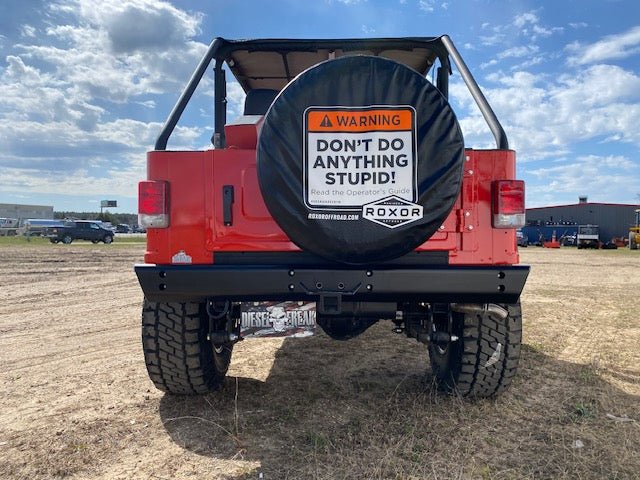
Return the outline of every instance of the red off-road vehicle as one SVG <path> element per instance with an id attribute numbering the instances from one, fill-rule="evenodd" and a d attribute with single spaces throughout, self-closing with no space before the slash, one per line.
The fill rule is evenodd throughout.
<path id="1" fill-rule="evenodd" d="M 509 149 L 506 135 L 451 40 L 445 36 L 424 38 L 309 40 L 214 40 L 166 122 L 153 151 L 148 153 L 148 178 L 139 185 L 139 222 L 147 231 L 146 263 L 135 267 L 145 298 L 142 320 L 144 354 L 150 378 L 160 390 L 182 394 L 203 393 L 219 387 L 226 374 L 234 344 L 242 338 L 279 335 L 306 336 L 319 326 L 331 337 L 342 341 L 356 336 L 381 319 L 391 320 L 394 330 L 427 345 L 433 372 L 442 388 L 467 396 L 490 396 L 504 390 L 516 373 L 521 344 L 521 313 L 518 301 L 530 268 L 517 265 L 516 229 L 524 224 L 524 184 L 515 179 L 515 152 Z M 213 61 L 215 122 L 211 149 L 204 151 L 168 151 L 167 142 L 191 96 Z M 452 60 L 496 139 L 496 150 L 475 150 L 467 147 L 448 99 Z M 231 72 L 247 94 L 243 115 L 227 123 L 226 73 Z"/>

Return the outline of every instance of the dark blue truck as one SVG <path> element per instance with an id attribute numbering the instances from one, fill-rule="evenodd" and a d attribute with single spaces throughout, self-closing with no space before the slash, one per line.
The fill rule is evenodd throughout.
<path id="1" fill-rule="evenodd" d="M 101 241 L 106 244 L 112 243 L 114 236 L 114 232 L 106 228 L 99 221 L 79 220 L 77 221 L 67 221 L 61 226 L 50 227 L 45 229 L 43 236 L 49 238 L 50 242 L 55 244 L 60 242 L 65 244 L 69 244 L 75 240 L 85 240 L 90 241 L 95 244 Z"/>

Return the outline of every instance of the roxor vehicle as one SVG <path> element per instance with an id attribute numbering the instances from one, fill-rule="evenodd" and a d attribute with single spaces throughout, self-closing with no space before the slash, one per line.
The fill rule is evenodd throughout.
<path id="1" fill-rule="evenodd" d="M 61 242 L 65 244 L 69 244 L 76 240 L 87 240 L 93 243 L 97 243 L 101 241 L 107 244 L 112 243 L 114 235 L 113 231 L 105 228 L 99 222 L 91 221 L 65 221 L 63 226 L 51 227 L 45 229 L 43 236 L 48 237 L 51 243 L 57 243 Z"/>
<path id="2" fill-rule="evenodd" d="M 522 320 L 519 301 L 530 267 L 517 265 L 516 229 L 524 225 L 524 182 L 515 179 L 515 155 L 498 120 L 449 37 L 311 40 L 214 40 L 173 109 L 147 159 L 147 179 L 139 184 L 139 224 L 147 229 L 146 263 L 135 267 L 145 298 L 142 314 L 142 341 L 148 374 L 158 389 L 177 394 L 205 393 L 222 385 L 235 343 L 244 338 L 275 336 L 305 337 L 320 327 L 332 339 L 347 341 L 381 320 L 389 321 L 394 332 L 418 340 L 428 349 L 433 374 L 442 388 L 463 396 L 488 397 L 504 391 L 516 373 L 520 354 Z M 178 121 L 209 65 L 213 64 L 215 120 L 211 148 L 205 151 L 170 151 L 165 147 Z M 465 145 L 459 124 L 448 100 L 453 63 L 495 137 L 496 149 L 477 150 Z M 231 73 L 246 93 L 243 115 L 227 122 L 226 74 Z"/>

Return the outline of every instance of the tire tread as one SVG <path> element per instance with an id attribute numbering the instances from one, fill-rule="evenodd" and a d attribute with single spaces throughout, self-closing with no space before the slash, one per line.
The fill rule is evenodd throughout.
<path id="1" fill-rule="evenodd" d="M 450 346 L 446 358 L 431 347 L 429 349 L 432 368 L 440 387 L 447 391 L 457 393 L 465 397 L 491 397 L 501 393 L 507 388 L 516 374 L 519 362 L 522 333 L 522 321 L 520 304 L 501 305 L 508 310 L 508 316 L 503 320 L 488 313 L 476 314 L 460 314 L 459 318 L 462 323 L 460 346 Z M 498 344 L 502 345 L 498 360 L 490 366 L 485 366 L 495 353 Z"/>
<path id="2" fill-rule="evenodd" d="M 168 393 L 189 395 L 206 393 L 220 387 L 226 374 L 231 354 L 232 346 L 227 346 L 222 354 L 216 353 L 207 338 L 208 320 L 197 303 L 162 303 L 150 302 L 145 299 L 142 311 L 142 342 L 145 361 L 149 377 L 157 388 Z"/>

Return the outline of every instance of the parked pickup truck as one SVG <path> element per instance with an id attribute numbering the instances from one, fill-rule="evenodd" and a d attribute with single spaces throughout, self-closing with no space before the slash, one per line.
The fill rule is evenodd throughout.
<path id="1" fill-rule="evenodd" d="M 66 221 L 62 226 L 47 228 L 44 233 L 45 237 L 49 238 L 50 242 L 55 244 L 61 242 L 65 244 L 69 244 L 74 240 L 87 240 L 93 243 L 97 243 L 101 241 L 107 244 L 112 243 L 114 236 L 114 232 L 104 227 L 98 221 Z"/>

